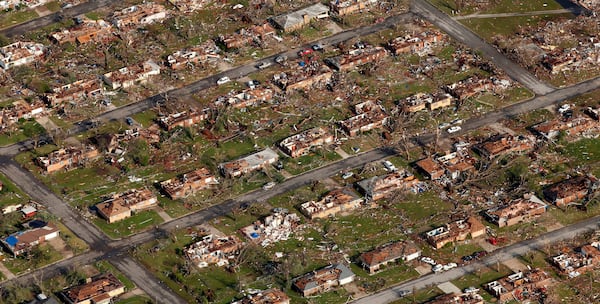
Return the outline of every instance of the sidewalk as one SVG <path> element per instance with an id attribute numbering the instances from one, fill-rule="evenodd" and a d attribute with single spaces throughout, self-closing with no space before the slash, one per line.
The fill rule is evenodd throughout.
<path id="1" fill-rule="evenodd" d="M 0 262 L 0 271 L 4 276 L 7 280 L 9 280 L 15 278 L 15 275 L 11 272 L 4 266 L 2 262 Z"/>

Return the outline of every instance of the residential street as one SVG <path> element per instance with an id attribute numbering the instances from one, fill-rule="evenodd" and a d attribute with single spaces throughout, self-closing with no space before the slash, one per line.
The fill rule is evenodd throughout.
<path id="1" fill-rule="evenodd" d="M 600 219 L 600 216 L 585 220 L 576 224 L 564 227 L 542 235 L 536 238 L 522 241 L 495 251 L 482 260 L 462 267 L 455 268 L 449 271 L 436 274 L 430 274 L 393 287 L 365 297 L 352 302 L 358 304 L 369 304 L 376 303 L 380 304 L 389 303 L 400 298 L 399 292 L 403 290 L 415 290 L 426 288 L 426 287 L 457 279 L 467 274 L 474 273 L 476 269 L 486 267 L 495 267 L 497 263 L 516 257 L 523 255 L 528 252 L 534 250 L 538 250 L 548 245 L 563 240 L 570 239 L 585 232 L 598 228 Z"/>
<path id="2" fill-rule="evenodd" d="M 421 16 L 441 29 L 454 39 L 476 50 L 483 52 L 484 56 L 490 59 L 502 70 L 509 76 L 531 90 L 537 95 L 544 95 L 553 91 L 553 88 L 538 79 L 516 63 L 510 60 L 493 46 L 487 43 L 467 28 L 449 16 L 442 12 L 425 0 L 413 0 L 411 3 L 411 11 L 417 15 Z"/>
<path id="3" fill-rule="evenodd" d="M 67 20 L 73 17 L 104 7 L 117 3 L 121 3 L 123 2 L 112 0 L 91 0 L 89 1 L 60 11 L 22 23 L 17 25 L 0 30 L 0 34 L 9 37 L 13 37 L 25 34 L 25 33 L 50 25 L 59 21 L 62 15 L 62 20 Z"/>

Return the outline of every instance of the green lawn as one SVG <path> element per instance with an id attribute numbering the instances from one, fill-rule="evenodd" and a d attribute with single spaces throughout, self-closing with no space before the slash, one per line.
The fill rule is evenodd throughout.
<path id="1" fill-rule="evenodd" d="M 495 265 L 492 267 L 479 269 L 473 273 L 468 274 L 456 280 L 450 281 L 455 285 L 462 290 L 472 286 L 480 289 L 480 295 L 482 295 L 486 301 L 492 301 L 492 296 L 484 290 L 483 291 L 482 285 L 489 282 L 499 279 L 508 275 L 512 273 L 510 269 L 504 265 L 500 263 L 499 265 Z"/>
<path id="2" fill-rule="evenodd" d="M 471 29 L 481 37 L 488 41 L 492 41 L 492 37 L 499 35 L 511 36 L 516 33 L 520 26 L 521 27 L 534 26 L 538 24 L 542 21 L 559 20 L 562 18 L 573 18 L 573 14 L 555 14 L 553 15 L 543 15 L 525 16 L 505 17 L 478 19 L 468 19 L 460 20 L 460 22 Z"/>
<path id="3" fill-rule="evenodd" d="M 15 11 L 0 13 L 0 29 L 18 24 L 38 17 L 38 15 L 35 11 L 31 10 L 18 10 L 20 11 Z"/>
<path id="4" fill-rule="evenodd" d="M 3 185 L 2 191 L 0 191 L 0 207 L 11 205 L 18 204 L 25 202 L 29 199 L 27 195 L 20 189 L 10 180 L 4 175 L 0 173 L 0 180 Z"/>
<path id="5" fill-rule="evenodd" d="M 419 290 L 408 296 L 399 300 L 392 302 L 392 304 L 405 304 L 424 303 L 444 294 L 439 288 L 435 287 L 430 287 L 425 289 Z"/>
<path id="6" fill-rule="evenodd" d="M 158 225 L 163 222 L 163 221 L 156 211 L 152 210 L 145 210 L 137 213 L 131 217 L 114 223 L 109 224 L 106 220 L 99 218 L 94 219 L 94 223 L 111 238 L 119 238 L 133 234 Z"/>
<path id="7" fill-rule="evenodd" d="M 453 9 L 458 15 L 467 15 L 476 12 L 482 14 L 502 13 L 519 12 L 527 12 L 545 10 L 554 10 L 564 8 L 556 1 L 552 0 L 548 1 L 542 0 L 535 0 L 519 1 L 509 0 L 489 1 L 493 4 L 482 10 L 480 10 L 473 6 L 466 4 L 461 8 L 457 6 L 457 1 L 453 0 L 428 0 L 434 5 L 448 14 L 452 14 Z M 467 3 L 465 1 L 460 2 Z M 460 12 L 456 11 L 460 10 Z"/>
<path id="8" fill-rule="evenodd" d="M 19 121 L 17 124 L 18 129 L 10 134 L 3 132 L 0 136 L 0 146 L 4 146 L 23 141 L 34 136 L 44 134 L 45 130 L 43 127 L 33 120 L 27 120 L 25 121 Z"/>
<path id="9" fill-rule="evenodd" d="M 17 274 L 28 271 L 36 269 L 41 267 L 58 261 L 63 258 L 61 254 L 48 244 L 42 244 L 37 246 L 32 249 L 30 257 L 25 256 L 25 254 L 16 258 L 13 258 L 7 255 L 3 263 L 12 273 Z"/>
<path id="10" fill-rule="evenodd" d="M 287 157 L 282 159 L 283 164 L 286 171 L 293 175 L 297 175 L 313 169 L 315 169 L 325 165 L 330 162 L 332 162 L 341 159 L 341 156 L 334 151 L 332 151 L 321 149 L 316 149 L 316 150 L 306 155 L 295 158 L 291 158 Z"/>

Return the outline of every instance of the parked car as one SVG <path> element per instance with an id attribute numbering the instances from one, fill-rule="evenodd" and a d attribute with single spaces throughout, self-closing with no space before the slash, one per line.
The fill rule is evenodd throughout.
<path id="1" fill-rule="evenodd" d="M 125 120 L 127 124 L 131 126 L 134 125 L 135 122 L 134 121 L 131 117 L 126 117 L 126 119 Z"/>
<path id="2" fill-rule="evenodd" d="M 280 55 L 275 58 L 275 62 L 279 64 L 282 64 L 288 60 L 286 59 L 288 59 L 286 55 Z"/>
<path id="3" fill-rule="evenodd" d="M 451 125 L 448 123 L 442 123 L 438 125 L 438 129 L 444 129 L 449 127 Z"/>
<path id="4" fill-rule="evenodd" d="M 475 287 L 471 286 L 469 287 L 464 289 L 464 293 L 474 293 L 479 291 L 479 289 Z"/>
<path id="5" fill-rule="evenodd" d="M 433 266 L 434 265 L 436 265 L 435 261 L 432 258 L 428 257 L 422 257 L 421 260 L 423 262 L 429 264 Z"/>
<path id="6" fill-rule="evenodd" d="M 222 85 L 231 81 L 231 79 L 229 77 L 225 76 L 217 80 L 217 85 Z"/>
<path id="7" fill-rule="evenodd" d="M 447 129 L 447 132 L 451 134 L 457 132 L 458 132 L 463 129 L 459 126 L 454 126 Z"/>
<path id="8" fill-rule="evenodd" d="M 387 171 L 389 171 L 393 172 L 397 170 L 397 168 L 389 161 L 387 160 L 383 162 L 383 165 Z"/>
<path id="9" fill-rule="evenodd" d="M 443 266 L 444 271 L 445 270 L 449 270 L 453 268 L 456 268 L 458 265 L 455 263 L 449 263 Z"/>
<path id="10" fill-rule="evenodd" d="M 303 57 L 301 56 L 306 56 L 312 54 L 314 51 L 311 49 L 306 49 L 302 50 L 298 52 L 298 56 Z"/>
<path id="11" fill-rule="evenodd" d="M 264 61 L 260 63 L 256 66 L 259 69 L 264 69 L 269 67 L 273 64 L 272 63 L 267 61 Z"/>
<path id="12" fill-rule="evenodd" d="M 262 189 L 264 190 L 268 190 L 273 188 L 276 184 L 275 182 L 270 182 L 266 183 L 265 185 L 263 185 Z"/>
<path id="13" fill-rule="evenodd" d="M 316 44 L 315 44 L 311 46 L 312 50 L 316 51 L 320 51 L 324 50 L 324 46 L 320 43 Z"/>
<path id="14" fill-rule="evenodd" d="M 353 176 L 355 174 L 352 172 L 347 172 L 345 173 L 341 176 L 344 180 L 349 178 Z"/>
<path id="15" fill-rule="evenodd" d="M 434 266 L 433 265 L 432 270 L 435 274 L 436 273 L 440 272 L 444 270 L 444 266 L 440 264 L 438 264 Z"/>
<path id="16" fill-rule="evenodd" d="M 451 120 L 450 124 L 455 125 L 459 125 L 463 123 L 464 121 L 461 119 L 456 119 L 452 121 Z"/>
<path id="17" fill-rule="evenodd" d="M 485 257 L 487 255 L 487 251 L 478 251 L 474 253 L 473 252 L 473 256 L 479 259 Z"/>
<path id="18" fill-rule="evenodd" d="M 469 262 L 473 260 L 473 256 L 469 255 L 465 256 L 464 256 L 461 258 L 464 263 Z"/>
<path id="19" fill-rule="evenodd" d="M 409 295 L 413 293 L 412 292 L 411 290 L 401 290 L 398 292 L 398 296 L 400 297 L 404 297 Z"/>

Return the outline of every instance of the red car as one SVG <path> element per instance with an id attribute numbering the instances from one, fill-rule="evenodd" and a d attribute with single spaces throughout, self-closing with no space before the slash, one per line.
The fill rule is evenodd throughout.
<path id="1" fill-rule="evenodd" d="M 313 53 L 313 50 L 311 49 L 306 49 L 302 50 L 298 52 L 298 56 L 300 56 L 300 57 L 309 55 Z"/>

